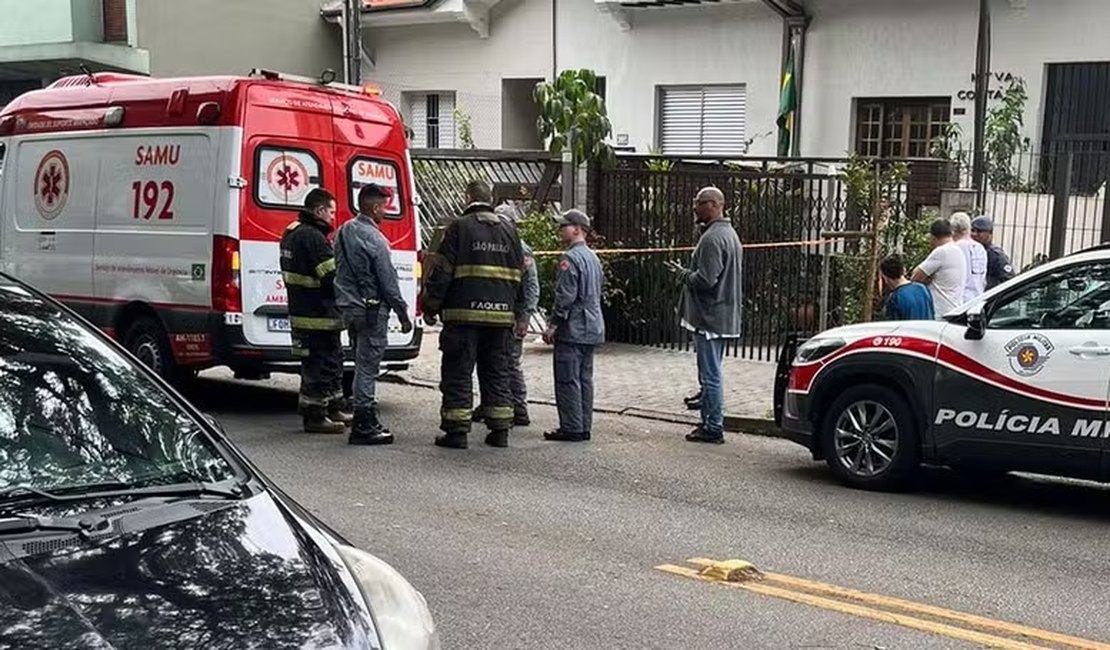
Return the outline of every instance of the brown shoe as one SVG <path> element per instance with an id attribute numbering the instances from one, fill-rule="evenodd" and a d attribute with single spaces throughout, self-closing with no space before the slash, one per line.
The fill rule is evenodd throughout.
<path id="1" fill-rule="evenodd" d="M 347 431 L 344 423 L 335 421 L 327 417 L 320 419 L 315 419 L 305 418 L 303 424 L 304 432 L 312 434 L 341 434 Z"/>

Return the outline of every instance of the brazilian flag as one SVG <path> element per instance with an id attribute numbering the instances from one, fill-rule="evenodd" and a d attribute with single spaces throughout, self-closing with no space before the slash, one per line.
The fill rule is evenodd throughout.
<path id="1" fill-rule="evenodd" d="M 797 92 L 795 82 L 795 65 L 794 44 L 791 42 L 785 67 L 784 67 L 780 92 L 780 104 L 777 117 L 778 135 L 778 156 L 783 157 L 790 156 L 792 140 L 794 136 L 794 129 L 795 115 L 797 108 Z"/>

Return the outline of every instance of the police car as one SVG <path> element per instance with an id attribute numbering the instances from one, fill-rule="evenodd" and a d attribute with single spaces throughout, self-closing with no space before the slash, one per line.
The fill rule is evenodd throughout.
<path id="1" fill-rule="evenodd" d="M 809 449 L 815 460 L 825 460 L 837 478 L 856 488 L 887 489 L 903 487 L 922 463 L 992 471 L 1020 471 L 1110 481 L 1110 243 L 1053 261 L 1005 282 L 939 320 L 867 323 L 830 329 L 800 344 L 789 344 L 780 358 L 775 398 L 776 421 L 787 437 Z"/>

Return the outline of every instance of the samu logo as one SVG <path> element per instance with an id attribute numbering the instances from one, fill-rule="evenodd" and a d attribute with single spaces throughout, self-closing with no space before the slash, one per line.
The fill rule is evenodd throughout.
<path id="1" fill-rule="evenodd" d="M 1025 377 L 1036 375 L 1042 370 L 1055 348 L 1048 338 L 1038 333 L 1029 333 L 1015 338 L 1006 344 L 1005 350 L 1012 369 L 1017 374 Z"/>

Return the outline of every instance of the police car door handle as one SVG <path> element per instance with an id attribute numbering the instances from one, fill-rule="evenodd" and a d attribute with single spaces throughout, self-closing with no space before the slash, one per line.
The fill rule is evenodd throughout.
<path id="1" fill-rule="evenodd" d="M 1084 345 L 1074 346 L 1068 349 L 1070 353 L 1077 356 L 1110 356 L 1110 346 L 1102 346 L 1095 344 L 1089 343 Z"/>

